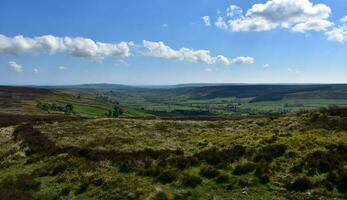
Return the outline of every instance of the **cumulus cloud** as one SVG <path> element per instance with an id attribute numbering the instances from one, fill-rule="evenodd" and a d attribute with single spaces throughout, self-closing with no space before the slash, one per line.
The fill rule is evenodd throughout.
<path id="1" fill-rule="evenodd" d="M 205 68 L 204 71 L 207 72 L 211 72 L 214 71 L 210 68 Z"/>
<path id="2" fill-rule="evenodd" d="M 340 21 L 342 23 L 347 23 L 347 16 L 345 16 L 341 18 Z"/>
<path id="3" fill-rule="evenodd" d="M 226 10 L 226 19 L 218 17 L 215 25 L 220 28 L 227 29 L 235 32 L 256 31 L 266 31 L 278 28 L 283 28 L 290 29 L 295 32 L 318 31 L 325 31 L 334 24 L 328 20 L 331 13 L 331 8 L 324 4 L 314 4 L 309 0 L 269 0 L 265 3 L 254 4 L 244 15 L 242 9 L 234 5 L 229 6 Z"/>
<path id="4" fill-rule="evenodd" d="M 244 64 L 253 64 L 255 60 L 254 59 L 254 58 L 246 56 L 239 56 L 241 57 L 234 58 L 232 61 L 233 64 L 239 64 L 237 65 Z"/>
<path id="5" fill-rule="evenodd" d="M 328 40 L 334 41 L 342 43 L 347 42 L 347 16 L 344 17 L 340 19 L 341 25 L 337 26 L 330 30 L 325 33 L 326 37 L 327 35 Z"/>
<path id="6" fill-rule="evenodd" d="M 208 16 L 204 16 L 200 19 L 202 19 L 206 27 L 207 26 L 211 26 L 210 17 Z"/>
<path id="7" fill-rule="evenodd" d="M 217 18 L 217 19 L 215 23 L 215 26 L 222 29 L 228 29 L 227 23 L 226 22 L 224 18 L 220 16 L 218 17 Z"/>
<path id="8" fill-rule="evenodd" d="M 34 68 L 33 71 L 35 74 L 38 74 L 39 72 L 40 71 L 36 68 Z"/>
<path id="9" fill-rule="evenodd" d="M 65 53 L 72 56 L 79 57 L 84 57 L 96 59 L 102 59 L 106 57 L 113 56 L 129 56 L 130 52 L 130 47 L 132 43 L 123 42 L 112 44 L 114 43 L 105 43 L 93 41 L 92 39 L 80 37 L 58 37 L 51 35 L 46 35 L 38 37 L 31 38 L 20 35 L 12 37 L 8 37 L 0 34 L 0 55 L 17 55 L 30 53 L 33 54 L 46 54 Z"/>
<path id="10" fill-rule="evenodd" d="M 293 27 L 292 26 L 292 31 L 296 32 L 300 32 L 303 33 L 306 31 L 314 30 L 315 31 L 326 31 L 328 27 L 332 26 L 333 24 L 333 23 L 326 20 L 316 19 L 318 20 L 313 20 L 297 24 Z"/>
<path id="11" fill-rule="evenodd" d="M 239 7 L 235 5 L 229 5 L 231 6 L 227 7 L 226 12 L 226 16 L 231 17 L 238 17 L 242 16 L 243 12 L 243 10 Z"/>
<path id="12" fill-rule="evenodd" d="M 113 64 L 116 66 L 129 66 L 129 65 L 125 60 L 121 59 L 119 60 L 118 60 Z"/>
<path id="13" fill-rule="evenodd" d="M 263 66 L 264 68 L 268 68 L 272 66 L 269 64 L 264 64 Z"/>
<path id="14" fill-rule="evenodd" d="M 68 68 L 64 66 L 59 66 L 58 69 L 61 70 L 66 70 Z"/>
<path id="15" fill-rule="evenodd" d="M 291 73 L 298 74 L 300 74 L 300 70 L 299 70 L 295 68 L 288 68 L 287 71 Z"/>
<path id="16" fill-rule="evenodd" d="M 147 56 L 162 58 L 175 60 L 179 60 L 191 62 L 198 62 L 208 64 L 221 64 L 225 65 L 236 64 L 252 64 L 255 60 L 251 57 L 239 57 L 231 60 L 224 56 L 223 55 L 211 56 L 209 50 L 195 50 L 187 48 L 181 48 L 177 50 L 173 49 L 162 42 L 161 41 L 157 42 L 143 40 L 143 44 L 144 50 L 143 54 Z"/>
<path id="17" fill-rule="evenodd" d="M 18 73 L 22 73 L 23 71 L 22 67 L 23 69 L 23 67 L 15 62 L 14 61 L 10 61 L 9 63 L 8 61 L 8 66 L 16 72 Z"/>

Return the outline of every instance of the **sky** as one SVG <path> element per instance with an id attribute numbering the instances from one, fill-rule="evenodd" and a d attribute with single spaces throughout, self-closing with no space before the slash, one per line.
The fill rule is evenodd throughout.
<path id="1" fill-rule="evenodd" d="M 347 83 L 347 2 L 343 0 L 191 0 L 105 0 L 101 1 L 85 0 L 37 0 L 33 1 L 21 0 L 0 0 L 0 85 L 62 85 L 88 83 L 112 83 L 134 85 L 161 85 L 187 83 Z"/>

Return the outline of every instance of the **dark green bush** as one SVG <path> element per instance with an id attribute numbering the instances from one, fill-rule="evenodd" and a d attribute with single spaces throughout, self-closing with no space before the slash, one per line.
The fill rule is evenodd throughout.
<path id="1" fill-rule="evenodd" d="M 216 182 L 219 183 L 228 183 L 230 180 L 230 176 L 227 174 L 221 173 L 223 174 L 221 174 L 216 178 Z"/>
<path id="2" fill-rule="evenodd" d="M 258 178 L 260 182 L 260 183 L 264 184 L 269 182 L 270 180 L 270 175 L 271 171 L 270 168 L 269 163 L 265 162 L 260 162 L 258 163 L 257 163 L 256 167 L 255 174 Z"/>
<path id="3" fill-rule="evenodd" d="M 305 177 L 300 177 L 295 179 L 294 181 L 290 183 L 288 187 L 290 190 L 299 191 L 305 191 L 309 189 L 313 186 L 313 184 L 309 178 L 304 176 Z"/>
<path id="4" fill-rule="evenodd" d="M 164 170 L 160 172 L 158 176 L 157 175 L 156 180 L 163 184 L 170 183 L 176 180 L 178 176 L 178 175 L 177 171 L 170 169 L 164 169 Z"/>
<path id="5" fill-rule="evenodd" d="M 235 166 L 235 169 L 233 170 L 233 174 L 238 175 L 240 175 L 248 173 L 253 171 L 254 169 L 255 171 L 256 164 L 252 162 L 245 162 L 247 163 L 243 163 Z"/>
<path id="6" fill-rule="evenodd" d="M 208 178 L 212 178 L 217 177 L 220 173 L 217 169 L 211 166 L 206 166 L 202 168 L 201 167 L 199 174 L 200 172 L 200 176 L 201 175 Z"/>
<path id="7" fill-rule="evenodd" d="M 246 148 L 240 145 L 236 145 L 230 148 L 220 149 L 216 147 L 213 147 L 209 149 L 202 151 L 197 155 L 199 159 L 206 161 L 209 164 L 214 165 L 225 164 L 233 162 L 240 159 L 241 158 L 245 155 L 246 155 Z"/>
<path id="8" fill-rule="evenodd" d="M 169 200 L 169 196 L 163 191 L 161 191 L 157 192 L 153 197 L 152 200 Z"/>
<path id="9" fill-rule="evenodd" d="M 318 173 L 326 173 L 333 170 L 337 169 L 339 165 L 339 163 L 335 156 L 328 152 L 319 151 L 315 151 L 307 156 L 308 157 L 304 158 L 305 167 L 309 170 L 309 174 L 312 175 Z"/>
<path id="10" fill-rule="evenodd" d="M 238 182 L 238 185 L 242 187 L 247 187 L 251 185 L 251 180 L 247 177 L 241 177 Z"/>
<path id="11" fill-rule="evenodd" d="M 268 145 L 260 149 L 258 153 L 255 156 L 253 160 L 256 162 L 258 162 L 262 160 L 269 162 L 273 160 L 273 159 L 278 157 L 283 156 L 283 155 L 286 151 L 287 150 L 287 146 L 283 144 L 270 144 L 272 145 Z"/>
<path id="12" fill-rule="evenodd" d="M 64 172 L 68 166 L 69 165 L 67 162 L 63 161 L 56 161 L 54 162 L 50 162 L 48 163 L 44 166 L 35 170 L 34 169 L 33 175 L 41 177 L 46 176 L 55 176 Z"/>
<path id="13" fill-rule="evenodd" d="M 19 175 L 12 177 L 13 176 L 7 177 L 0 183 L 0 199 L 5 200 L 10 200 L 14 199 L 19 200 L 30 200 L 35 199 L 31 196 L 30 192 L 39 189 L 40 183 L 35 180 L 32 176 L 25 174 L 19 174 Z"/>
<path id="14" fill-rule="evenodd" d="M 202 180 L 199 176 L 191 175 L 187 174 L 183 174 L 185 175 L 182 175 L 181 180 L 183 186 L 186 187 L 194 188 L 198 185 L 201 184 Z"/>

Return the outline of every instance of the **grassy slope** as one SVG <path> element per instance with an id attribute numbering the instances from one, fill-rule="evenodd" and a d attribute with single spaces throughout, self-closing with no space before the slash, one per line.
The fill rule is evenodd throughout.
<path id="1" fill-rule="evenodd" d="M 194 121 L 103 119 L 96 119 L 80 120 L 73 122 L 66 122 L 39 124 L 34 126 L 59 146 L 73 146 L 86 150 L 78 156 L 74 153 L 65 153 L 46 155 L 42 152 L 26 156 L 18 143 L 14 142 L 12 138 L 13 127 L 1 128 L 0 151 L 0 182 L 8 182 L 8 177 L 22 177 L 22 173 L 30 176 L 24 179 L 31 189 L 29 191 L 35 197 L 46 199 L 62 198 L 60 199 L 151 199 L 161 194 L 171 199 L 308 199 L 329 198 L 342 199 L 347 197 L 333 185 L 332 190 L 327 190 L 323 183 L 329 173 L 317 172 L 309 176 L 309 169 L 304 168 L 298 172 L 292 170 L 307 160 L 307 156 L 314 152 L 328 152 L 329 145 L 338 145 L 347 146 L 347 131 L 339 130 L 333 125 L 333 129 L 324 129 L 303 124 L 304 118 L 298 117 L 285 117 L 276 119 L 262 118 L 252 118 L 239 120 L 219 121 Z M 142 163 L 142 157 L 136 158 L 134 163 L 130 162 L 133 158 L 126 155 L 126 165 L 121 161 L 112 161 L 113 157 L 103 159 L 99 157 L 110 152 L 131 152 L 149 149 L 158 150 L 182 150 L 186 157 L 200 155 L 206 155 L 201 152 L 215 148 L 222 149 L 227 149 L 241 144 L 250 152 L 233 162 L 218 161 L 211 163 L 203 157 L 198 157 L 198 163 L 176 171 L 177 179 L 164 184 L 159 175 L 143 175 L 142 170 L 149 170 L 148 166 L 132 167 Z M 293 191 L 287 187 L 299 177 L 306 177 L 315 185 L 306 191 Z M 220 182 L 217 175 L 208 178 L 200 173 L 205 166 L 209 166 L 228 177 L 226 181 Z M 272 159 L 268 161 L 256 161 L 256 156 L 263 156 L 264 149 L 283 146 L 286 148 L 283 154 L 275 156 L 277 148 L 268 152 Z M 199 176 L 203 182 L 195 187 L 184 186 L 181 178 L 189 175 Z M 266 163 L 266 174 L 270 179 L 268 183 L 263 183 L 255 171 Z M 244 170 L 246 165 L 254 163 L 257 167 L 242 173 L 235 173 L 235 169 L 240 165 Z M 154 159 L 151 163 L 151 167 L 158 166 L 159 161 Z M 90 156 L 97 154 L 97 150 L 100 155 L 93 161 Z M 219 153 L 212 153 L 213 157 L 219 157 Z M 40 187 L 34 187 L 36 181 L 40 183 Z M 176 169 L 170 164 L 167 169 Z M 343 160 L 343 165 L 347 165 L 347 160 Z M 164 159 L 172 157 L 166 155 Z M 20 188 L 24 184 L 17 184 Z"/>
<path id="2" fill-rule="evenodd" d="M 99 93 L 105 92 L 105 90 L 81 89 L 60 89 L 56 88 L 52 89 L 47 89 L 23 87 L 14 87 L 0 86 L 0 104 L 1 112 L 9 113 L 26 114 L 34 114 L 43 115 L 52 114 L 37 108 L 36 107 L 37 102 L 39 101 L 52 104 L 53 103 L 64 105 L 70 103 L 74 106 L 74 110 L 77 115 L 84 117 L 104 117 L 107 112 L 112 108 L 112 104 L 108 102 L 96 101 L 96 94 Z M 124 116 L 127 117 L 147 116 L 151 116 L 151 115 L 132 108 L 125 108 Z M 58 114 L 58 113 L 53 112 L 53 114 Z M 77 98 L 78 95 L 81 98 Z"/>

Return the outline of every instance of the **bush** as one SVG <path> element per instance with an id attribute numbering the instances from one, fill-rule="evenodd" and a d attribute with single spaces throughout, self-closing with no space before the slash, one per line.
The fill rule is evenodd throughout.
<path id="1" fill-rule="evenodd" d="M 197 155 L 200 159 L 205 161 L 209 164 L 214 165 L 230 163 L 240 159 L 242 157 L 246 154 L 246 148 L 242 146 L 238 145 L 229 148 L 223 149 L 219 149 L 215 147 L 202 151 Z"/>
<path id="2" fill-rule="evenodd" d="M 217 169 L 211 166 L 206 166 L 202 168 L 199 173 L 201 174 L 199 175 L 201 175 L 208 178 L 212 178 L 217 177 L 220 173 Z"/>
<path id="3" fill-rule="evenodd" d="M 198 185 L 202 183 L 202 179 L 198 176 L 186 174 L 185 174 L 181 177 L 181 181 L 184 187 L 187 187 L 194 188 Z"/>
<path id="4" fill-rule="evenodd" d="M 329 173 L 325 181 L 324 182 L 327 189 L 332 188 L 332 185 L 335 185 L 340 192 L 343 193 L 347 193 L 347 170 L 345 169 L 340 169 L 336 171 L 334 171 Z"/>
<path id="5" fill-rule="evenodd" d="M 254 164 L 256 163 L 250 162 L 245 162 L 247 163 L 243 163 L 235 166 L 235 168 L 233 172 L 233 174 L 238 175 L 240 175 L 248 173 L 254 170 L 255 170 L 256 165 Z"/>
<path id="6" fill-rule="evenodd" d="M 3 180 L 0 184 L 0 188 L 4 188 L 8 187 L 15 188 L 19 190 L 28 191 L 32 190 L 36 190 L 39 188 L 40 184 L 40 183 L 35 180 L 31 175 L 24 174 L 20 174 L 14 177 L 8 177 Z"/>
<path id="7" fill-rule="evenodd" d="M 268 162 L 272 161 L 273 159 L 278 157 L 283 156 L 283 155 L 286 151 L 287 150 L 287 146 L 283 144 L 272 144 L 266 146 L 261 149 L 260 149 L 259 153 L 255 155 L 254 160 L 256 162 L 263 160 L 267 161 Z"/>
<path id="8" fill-rule="evenodd" d="M 309 178 L 308 178 L 304 176 L 305 177 L 300 177 L 295 179 L 291 184 L 290 182 L 289 188 L 290 190 L 299 191 L 304 191 L 310 189 L 312 186 L 313 185 Z"/>
<path id="9" fill-rule="evenodd" d="M 309 174 L 312 175 L 316 173 L 326 173 L 333 170 L 337 169 L 339 164 L 337 160 L 334 155 L 332 155 L 328 152 L 319 151 L 315 151 L 307 156 L 304 160 L 306 168 L 309 170 Z"/>
<path id="10" fill-rule="evenodd" d="M 221 174 L 216 178 L 216 182 L 219 183 L 228 183 L 230 180 L 230 176 L 227 174 Z"/>
<path id="11" fill-rule="evenodd" d="M 153 200 L 169 200 L 169 197 L 164 191 L 160 191 L 156 193 L 152 199 Z"/>
<path id="12" fill-rule="evenodd" d="M 1 200 L 34 200 L 34 198 L 27 192 L 19 190 L 15 188 L 0 188 L 0 192 Z"/>
<path id="13" fill-rule="evenodd" d="M 159 174 L 156 179 L 158 181 L 161 183 L 166 184 L 166 183 L 170 183 L 176 180 L 178 175 L 177 176 L 177 171 L 169 169 L 166 169 L 159 173 Z"/>
<path id="14" fill-rule="evenodd" d="M 10 200 L 14 199 L 19 200 L 32 200 L 34 199 L 29 192 L 30 191 L 34 191 L 38 189 L 40 185 L 40 183 L 35 180 L 32 176 L 24 174 L 21 174 L 14 177 L 6 177 L 0 184 L 0 199 L 5 200 Z"/>
<path id="15" fill-rule="evenodd" d="M 269 182 L 270 180 L 270 175 L 269 177 L 270 171 L 270 167 L 268 163 L 264 162 L 259 162 L 261 163 L 257 163 L 256 168 L 255 175 L 259 178 L 260 182 L 260 183 L 264 184 Z"/>

